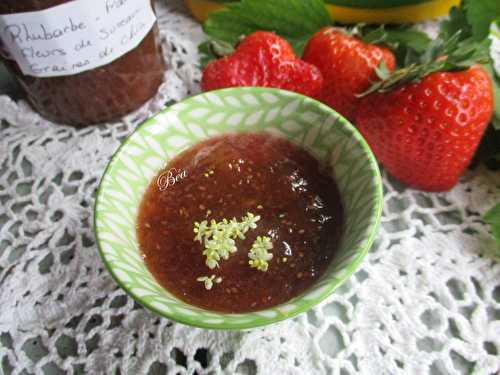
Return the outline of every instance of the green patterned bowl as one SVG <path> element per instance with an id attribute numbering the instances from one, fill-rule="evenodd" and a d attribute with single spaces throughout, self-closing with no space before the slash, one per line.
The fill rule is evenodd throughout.
<path id="1" fill-rule="evenodd" d="M 310 98 L 293 93 L 274 89 L 246 87 L 221 90 L 195 96 L 168 108 L 143 124 L 125 141 L 109 163 L 99 187 L 95 209 L 95 228 L 98 245 L 105 264 L 119 285 L 139 303 L 160 315 L 179 322 L 199 327 L 219 329 L 245 329 L 269 324 L 294 316 L 311 308 L 326 298 L 356 270 L 371 246 L 379 225 L 382 206 L 382 184 L 377 163 L 365 141 L 352 125 L 330 108 Z M 209 311 L 190 305 L 176 298 L 157 283 L 146 267 L 139 250 L 136 235 L 136 221 L 138 208 L 145 190 L 154 177 L 170 159 L 183 150 L 209 137 L 227 132 L 267 131 L 283 136 L 307 149 L 320 160 L 331 165 L 342 196 L 345 211 L 346 227 L 340 250 L 327 271 L 309 290 L 288 302 L 270 309 L 245 314 L 226 314 Z"/>

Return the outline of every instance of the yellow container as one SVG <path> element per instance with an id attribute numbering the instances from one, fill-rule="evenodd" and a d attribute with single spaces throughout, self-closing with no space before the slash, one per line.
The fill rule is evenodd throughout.
<path id="1" fill-rule="evenodd" d="M 362 8 L 342 6 L 327 4 L 327 8 L 332 15 L 335 21 L 346 23 L 356 23 L 360 22 L 371 23 L 405 23 L 420 22 L 446 15 L 451 7 L 455 5 L 459 5 L 460 0 L 433 0 L 422 3 L 386 8 Z M 223 8 L 223 4 L 210 0 L 185 0 L 194 17 L 202 22 L 207 18 L 209 13 Z"/>

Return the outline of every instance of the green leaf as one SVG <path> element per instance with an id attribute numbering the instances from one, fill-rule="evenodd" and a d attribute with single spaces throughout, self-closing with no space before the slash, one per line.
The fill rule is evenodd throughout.
<path id="1" fill-rule="evenodd" d="M 390 48 L 395 53 L 398 66 L 405 66 L 418 61 L 418 57 L 429 48 L 431 40 L 427 34 L 409 25 L 393 26 L 382 25 L 377 27 L 366 25 L 358 25 L 351 31 L 367 43 L 378 44 L 383 44 Z"/>
<path id="2" fill-rule="evenodd" d="M 468 22 L 471 27 L 473 36 L 477 40 L 481 40 L 485 38 L 489 35 L 491 22 L 500 17 L 500 0 L 463 0 L 463 6 Z"/>
<path id="3" fill-rule="evenodd" d="M 449 17 L 441 22 L 440 27 L 440 39 L 447 39 L 451 37 L 459 31 L 461 31 L 461 38 L 465 39 L 472 36 L 472 29 L 468 21 L 464 11 L 461 7 L 454 7 L 450 10 Z"/>
<path id="4" fill-rule="evenodd" d="M 405 84 L 419 81 L 424 77 L 435 72 L 464 70 L 477 63 L 486 63 L 490 62 L 489 53 L 490 40 L 485 39 L 481 42 L 474 41 L 473 38 L 461 39 L 461 31 L 459 30 L 454 35 L 447 39 L 437 38 L 431 42 L 425 52 L 419 56 L 418 61 L 399 69 L 397 69 L 384 79 L 376 82 L 366 91 L 358 97 L 362 97 L 377 91 L 380 92 L 388 92 L 395 88 Z"/>
<path id="5" fill-rule="evenodd" d="M 490 225 L 491 227 L 492 232 L 493 236 L 497 242 L 497 243 L 500 247 L 500 203 L 499 203 L 487 212 L 484 217 L 484 222 Z"/>
<path id="6" fill-rule="evenodd" d="M 212 38 L 215 39 L 224 41 L 234 45 L 238 42 L 241 36 L 247 35 L 256 30 L 253 22 L 228 9 L 223 10 L 210 13 L 208 18 L 203 25 L 204 32 Z"/>
<path id="7" fill-rule="evenodd" d="M 431 40 L 427 34 L 414 28 L 413 26 L 405 25 L 393 27 L 382 25 L 376 28 L 366 29 L 360 37 L 367 43 L 384 44 L 394 49 L 395 49 L 403 45 L 404 46 L 412 49 L 418 52 L 422 52 L 426 50 Z"/>
<path id="8" fill-rule="evenodd" d="M 213 39 L 215 40 L 208 40 L 202 43 L 197 47 L 201 55 L 200 63 L 203 69 L 210 61 L 229 55 L 234 52 L 234 47 L 230 44 L 226 42 Z"/>
<path id="9" fill-rule="evenodd" d="M 206 66 L 209 62 L 218 58 L 214 53 L 210 46 L 211 42 L 210 40 L 209 40 L 202 43 L 198 46 L 198 50 L 200 54 L 200 64 L 202 69 L 206 67 Z"/>
<path id="10" fill-rule="evenodd" d="M 394 29 L 390 29 L 387 31 L 387 35 L 386 39 L 387 43 L 405 47 L 410 48 L 417 52 L 421 52 L 425 51 L 428 47 L 431 40 L 429 36 L 425 33 L 421 31 L 417 30 L 412 27 L 405 27 L 407 28 Z"/>
<path id="11" fill-rule="evenodd" d="M 491 60 L 490 53 L 491 40 L 488 38 L 491 22 L 497 18 L 500 11 L 500 0 L 463 0 L 461 7 L 453 7 L 450 11 L 449 18 L 441 22 L 439 36 L 431 41 L 421 38 L 416 38 L 406 30 L 402 30 L 401 36 L 406 38 L 398 42 L 406 48 L 403 62 L 401 52 L 395 54 L 398 58 L 398 65 L 403 67 L 396 70 L 388 77 L 375 83 L 365 92 L 361 96 L 367 95 L 376 91 L 385 92 L 407 83 L 418 81 L 429 74 L 440 71 L 451 71 L 464 70 L 477 63 L 489 64 Z M 376 40 L 388 39 L 383 27 L 372 32 L 371 39 Z M 493 122 L 498 127 L 498 119 L 496 115 Z M 393 37 L 397 40 L 398 34 Z M 499 95 L 494 95 L 497 100 Z"/>
<path id="12" fill-rule="evenodd" d="M 375 71 L 377 76 L 380 80 L 385 80 L 389 78 L 390 74 L 390 72 L 386 64 L 385 60 L 381 60 L 380 64 L 376 67 Z"/>
<path id="13" fill-rule="evenodd" d="M 489 63 L 491 60 L 489 52 L 490 45 L 491 43 L 489 39 L 485 39 L 480 42 L 476 42 L 473 38 L 468 38 L 457 43 L 456 47 L 452 44 L 451 49 L 445 50 L 438 56 L 447 56 L 444 70 L 457 70 L 466 69 L 478 63 Z"/>
<path id="14" fill-rule="evenodd" d="M 332 21 L 326 9 L 322 0 L 242 0 L 241 2 L 228 4 L 227 9 L 211 13 L 203 26 L 204 32 L 212 38 L 221 40 L 235 45 L 241 37 L 258 30 L 273 31 L 287 39 L 292 45 L 297 53 L 301 54 L 308 39 L 323 26 L 331 25 Z"/>

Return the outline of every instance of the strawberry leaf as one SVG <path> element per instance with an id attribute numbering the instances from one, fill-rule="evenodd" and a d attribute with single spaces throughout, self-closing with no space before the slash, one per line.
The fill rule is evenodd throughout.
<path id="1" fill-rule="evenodd" d="M 378 67 L 376 67 L 375 71 L 377 75 L 380 80 L 385 80 L 389 78 L 390 76 L 390 72 L 385 61 L 386 60 L 381 60 L 381 61 Z"/>
<path id="2" fill-rule="evenodd" d="M 493 43 L 487 37 L 490 29 L 490 25 L 496 17 L 490 19 L 484 14 L 480 21 L 471 19 L 471 14 L 478 14 L 477 9 L 472 10 L 471 0 L 463 0 L 461 7 L 453 7 L 450 11 L 449 18 L 441 22 L 439 36 L 427 43 L 422 51 L 417 51 L 413 48 L 407 48 L 407 54 L 402 68 L 393 71 L 390 76 L 373 83 L 371 87 L 359 96 L 363 97 L 374 92 L 387 92 L 401 85 L 418 81 L 426 76 L 435 72 L 464 70 L 475 64 L 491 64 L 490 47 Z M 479 8 L 483 11 L 493 11 L 489 0 L 474 0 L 474 6 L 479 3 Z M 485 25 L 489 28 L 484 38 L 479 38 L 479 32 L 474 28 L 479 29 Z"/>
<path id="3" fill-rule="evenodd" d="M 378 44 L 385 45 L 393 51 L 396 57 L 398 66 L 406 66 L 418 60 L 418 56 L 428 49 L 431 40 L 427 34 L 409 25 L 394 26 L 382 25 L 375 27 L 375 26 L 359 24 L 352 29 L 350 33 L 355 35 L 362 39 L 365 43 Z"/>
<path id="4" fill-rule="evenodd" d="M 226 42 L 213 39 L 215 40 L 208 40 L 202 43 L 197 47 L 201 55 L 200 62 L 203 69 L 210 61 L 229 55 L 234 51 L 234 47 L 230 44 Z"/>
<path id="5" fill-rule="evenodd" d="M 464 0 L 462 5 L 468 22 L 471 28 L 473 37 L 477 40 L 481 40 L 489 36 L 491 22 L 500 17 L 500 1 L 496 0 Z"/>
<path id="6" fill-rule="evenodd" d="M 273 31 L 285 38 L 291 43 L 297 54 L 301 55 L 304 47 L 308 39 L 323 26 L 331 25 L 332 21 L 326 9 L 322 0 L 243 0 L 240 2 L 228 4 L 227 8 L 210 14 L 203 26 L 205 33 L 211 37 L 234 45 L 238 42 L 239 38 L 258 30 Z"/>
<path id="7" fill-rule="evenodd" d="M 464 70 L 477 63 L 488 63 L 490 59 L 489 56 L 489 49 L 490 41 L 486 39 L 479 43 L 470 38 L 462 40 L 461 36 L 462 32 L 459 30 L 454 35 L 447 39 L 437 38 L 430 43 L 426 51 L 421 55 L 418 63 L 414 63 L 394 71 L 386 78 L 373 83 L 371 87 L 366 91 L 358 96 L 361 97 L 368 95 L 374 92 L 388 92 L 402 85 L 419 81 L 424 77 L 432 73 L 442 71 L 451 71 Z"/>
<path id="8" fill-rule="evenodd" d="M 369 26 L 359 26 L 356 28 L 358 36 L 367 43 L 378 44 L 384 44 L 392 49 L 396 49 L 402 46 L 413 49 L 417 52 L 422 52 L 426 50 L 431 40 L 427 34 L 408 25 L 394 26 L 381 25 L 377 27 Z"/>
<path id="9" fill-rule="evenodd" d="M 489 224 L 491 227 L 492 232 L 493 236 L 497 242 L 498 246 L 500 246 L 500 203 L 499 203 L 491 209 L 485 214 L 483 219 L 485 223 Z"/>
<path id="10" fill-rule="evenodd" d="M 461 7 L 453 7 L 449 13 L 449 17 L 441 22 L 440 27 L 440 33 L 439 37 L 444 40 L 445 40 L 451 37 L 459 31 L 461 31 L 461 38 L 465 39 L 472 36 L 472 29 L 468 21 L 464 11 Z"/>

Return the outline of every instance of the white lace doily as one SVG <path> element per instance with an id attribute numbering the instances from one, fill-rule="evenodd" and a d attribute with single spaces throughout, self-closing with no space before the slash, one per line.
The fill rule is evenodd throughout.
<path id="1" fill-rule="evenodd" d="M 359 271 L 323 305 L 295 319 L 262 329 L 245 332 L 223 332 L 190 328 L 158 317 L 135 303 L 118 287 L 104 267 L 96 249 L 92 226 L 92 214 L 96 186 L 106 164 L 120 142 L 136 125 L 170 101 L 177 101 L 198 90 L 197 43 L 203 37 L 200 27 L 189 17 L 181 3 L 170 0 L 159 7 L 159 22 L 169 67 L 167 82 L 153 101 L 119 123 L 78 130 L 49 123 L 34 113 L 25 102 L 15 102 L 5 96 L 0 97 L 0 372 L 7 374 L 338 374 L 497 374 L 500 370 L 500 264 L 495 258 L 496 246 L 480 216 L 500 198 L 500 173 L 481 168 L 468 172 L 452 193 L 428 194 L 406 189 L 390 178 L 384 177 L 386 191 L 383 224 L 376 244 Z"/>

